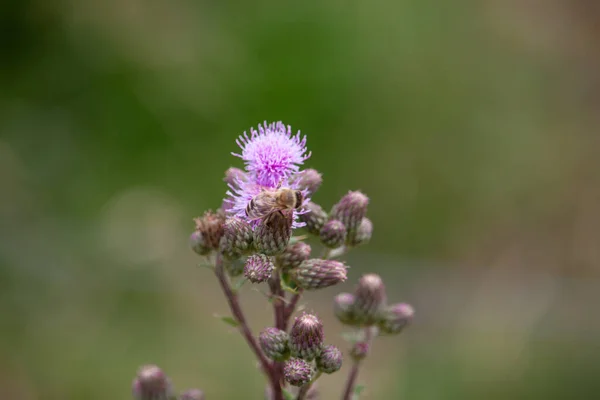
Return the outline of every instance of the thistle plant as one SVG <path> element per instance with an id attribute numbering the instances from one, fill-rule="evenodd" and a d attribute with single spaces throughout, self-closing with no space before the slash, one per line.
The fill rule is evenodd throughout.
<path id="1" fill-rule="evenodd" d="M 347 280 L 349 267 L 338 259 L 354 248 L 368 243 L 372 236 L 373 224 L 367 217 L 369 198 L 360 191 L 348 191 L 328 212 L 312 199 L 323 182 L 322 175 L 314 169 L 300 169 L 311 155 L 306 149 L 306 139 L 280 122 L 265 124 L 238 138 L 239 153 L 231 153 L 244 161 L 243 169 L 232 167 L 225 172 L 226 191 L 220 208 L 194 219 L 195 229 L 190 238 L 190 246 L 214 273 L 233 316 L 221 318 L 239 330 L 258 362 L 259 369 L 268 382 L 264 395 L 266 400 L 319 399 L 319 393 L 315 383 L 322 374 L 336 373 L 341 369 L 344 357 L 341 350 L 325 341 L 325 328 L 320 318 L 313 312 L 296 313 L 300 300 L 308 292 L 334 286 Z M 375 274 L 367 274 L 360 277 L 353 293 L 339 293 L 333 300 L 333 312 L 338 321 L 352 329 L 345 337 L 349 342 L 347 354 L 351 364 L 346 384 L 340 391 L 343 400 L 358 399 L 362 386 L 356 386 L 360 366 L 368 356 L 373 340 L 380 335 L 397 335 L 410 323 L 415 311 L 406 303 L 388 304 L 385 286 L 381 277 Z M 204 393 L 198 389 L 189 389 L 177 395 L 165 373 L 158 366 L 148 365 L 139 370 L 131 388 L 135 400 L 191 400 L 204 399 Z M 274 324 L 263 328 L 258 335 L 254 334 L 242 308 L 241 291 L 244 285 L 265 284 L 268 289 L 267 297 L 274 312 Z M 322 249 L 315 249 L 304 240 L 312 236 Z M 314 249 L 321 252 L 320 257 L 314 256 Z M 303 230 L 305 234 L 297 235 L 297 230 Z"/>

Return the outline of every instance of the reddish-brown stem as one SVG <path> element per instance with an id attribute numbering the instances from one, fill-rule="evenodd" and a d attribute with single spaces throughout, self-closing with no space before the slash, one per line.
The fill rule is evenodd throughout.
<path id="1" fill-rule="evenodd" d="M 358 375 L 360 365 L 362 360 L 354 360 L 353 364 L 347 379 L 344 392 L 342 399 L 345 400 L 349 400 L 352 398 L 352 394 L 355 386 Z M 370 327 L 367 327 L 364 332 L 365 332 L 365 337 L 363 341 L 365 343 L 370 344 L 372 337 L 372 332 Z"/>
<path id="2" fill-rule="evenodd" d="M 221 255 L 217 255 L 215 263 L 215 273 L 226 298 L 233 316 L 238 323 L 238 328 L 248 344 L 258 359 L 264 372 L 268 375 L 273 387 L 273 395 L 275 400 L 283 400 L 283 394 L 279 382 L 278 375 L 258 345 L 255 338 L 250 329 L 239 303 L 238 296 L 232 289 L 225 272 L 222 260 Z"/>

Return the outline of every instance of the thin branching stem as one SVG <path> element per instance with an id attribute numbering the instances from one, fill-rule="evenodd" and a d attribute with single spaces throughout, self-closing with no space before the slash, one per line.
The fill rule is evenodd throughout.
<path id="1" fill-rule="evenodd" d="M 351 400 L 354 389 L 358 375 L 360 366 L 362 360 L 354 360 L 346 382 L 344 393 L 342 399 L 345 400 Z M 365 336 L 363 342 L 365 343 L 370 344 L 372 337 L 372 330 L 368 327 L 364 330 Z"/>

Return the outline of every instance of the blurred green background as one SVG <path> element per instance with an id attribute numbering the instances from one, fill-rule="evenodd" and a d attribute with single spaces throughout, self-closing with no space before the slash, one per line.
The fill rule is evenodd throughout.
<path id="1" fill-rule="evenodd" d="M 358 379 L 368 384 L 364 399 L 590 399 L 600 392 L 600 320 L 596 307 L 600 302 L 600 112 L 600 8 L 594 0 L 519 0 L 285 1 L 222 2 L 181 0 L 4 0 L 0 5 L 0 394 L 1 400 L 129 399 L 131 381 L 139 365 L 157 362 L 173 379 L 177 388 L 202 387 L 210 399 L 261 399 L 264 382 L 240 336 L 212 316 L 228 310 L 210 271 L 196 267 L 199 261 L 187 246 L 193 217 L 219 205 L 224 194 L 223 170 L 241 163 L 231 155 L 238 135 L 261 122 L 280 120 L 307 135 L 312 157 L 306 165 L 323 172 L 324 186 L 313 199 L 328 208 L 346 191 L 360 189 L 371 197 L 369 213 L 376 229 L 371 244 L 349 255 L 350 280 L 344 285 L 306 296 L 307 305 L 326 321 L 326 341 L 342 346 L 340 324 L 332 319 L 331 299 L 337 292 L 350 290 L 362 272 L 378 272 L 387 283 L 390 300 L 411 302 L 418 312 L 413 326 L 400 336 L 379 340 Z M 256 332 L 271 323 L 269 307 L 260 294 L 247 289 L 243 300 Z M 320 381 L 324 400 L 338 398 L 347 368 Z"/>

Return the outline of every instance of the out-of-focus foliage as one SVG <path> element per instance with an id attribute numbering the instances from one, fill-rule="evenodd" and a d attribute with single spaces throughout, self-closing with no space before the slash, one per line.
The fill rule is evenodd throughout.
<path id="1" fill-rule="evenodd" d="M 332 295 L 349 288 L 365 270 L 384 276 L 392 300 L 412 302 L 416 310 L 415 324 L 401 336 L 379 341 L 360 378 L 367 383 L 365 399 L 542 399 L 591 398 L 598 390 L 600 321 L 588 308 L 599 302 L 600 162 L 598 158 L 599 32 L 600 13 L 592 0 L 448 2 L 429 0 L 386 1 L 220 2 L 182 0 L 26 1 L 8 0 L 0 7 L 0 399 L 126 399 L 137 366 L 151 362 L 162 366 L 180 388 L 201 386 L 209 399 L 260 398 L 264 382 L 242 340 L 211 315 L 227 313 L 210 271 L 195 267 L 200 261 L 186 245 L 192 217 L 219 206 L 225 190 L 222 172 L 234 163 L 235 137 L 264 120 L 281 120 L 306 134 L 313 156 L 307 164 L 323 173 L 324 184 L 314 199 L 328 208 L 349 189 L 360 189 L 371 196 L 369 215 L 375 227 L 372 243 L 351 255 L 349 284 L 307 296 L 309 306 L 325 319 L 329 343 L 343 346 L 331 309 Z M 247 291 L 245 307 L 253 316 L 255 332 L 270 324 L 268 307 L 259 293 Z M 321 381 L 324 398 L 337 398 L 345 369 Z"/>

